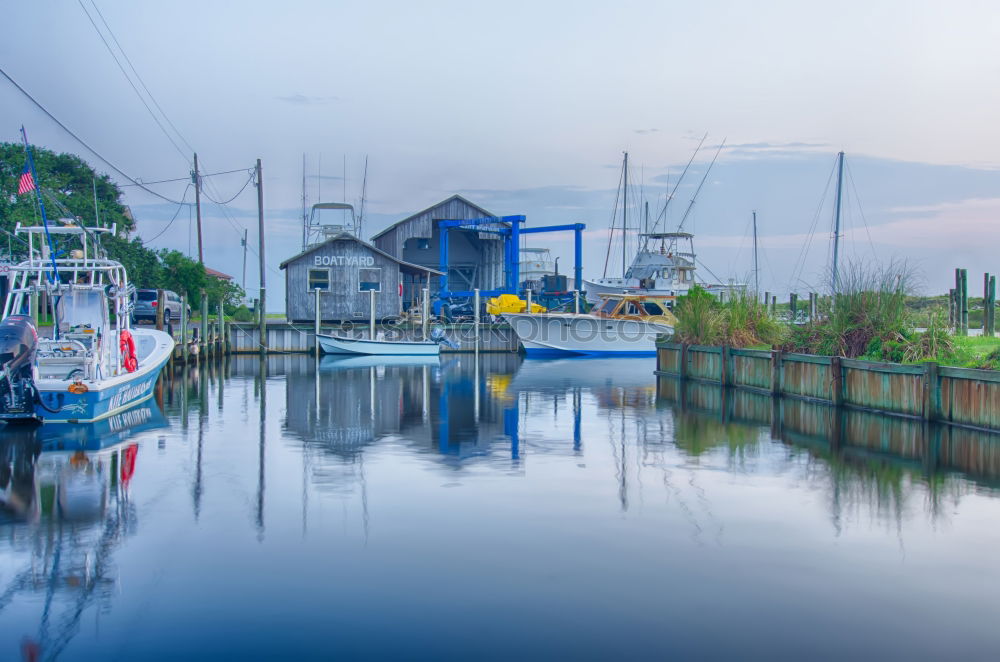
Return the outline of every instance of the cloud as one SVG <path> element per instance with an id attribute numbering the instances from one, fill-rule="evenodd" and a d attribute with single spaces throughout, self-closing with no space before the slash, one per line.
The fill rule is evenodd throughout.
<path id="1" fill-rule="evenodd" d="M 645 135 L 658 132 L 659 130 L 656 128 L 650 128 L 646 129 L 633 129 L 634 133 L 642 135 Z"/>
<path id="2" fill-rule="evenodd" d="M 278 100 L 294 105 L 324 105 L 341 100 L 336 96 L 310 96 L 299 93 L 294 94 L 274 97 Z"/>

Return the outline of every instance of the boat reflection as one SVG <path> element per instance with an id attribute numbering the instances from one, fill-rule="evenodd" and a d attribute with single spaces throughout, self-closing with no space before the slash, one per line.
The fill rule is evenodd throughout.
<path id="1" fill-rule="evenodd" d="M 113 553 L 136 526 L 136 511 L 129 498 L 129 487 L 136 469 L 140 446 L 133 440 L 136 434 L 166 426 L 166 420 L 155 403 L 148 401 L 115 416 L 89 425 L 7 426 L 0 430 L 0 550 L 15 570 L 0 591 L 0 614 L 15 601 L 19 610 L 40 609 L 38 633 L 24 638 L 23 649 L 26 658 L 55 659 L 76 633 L 84 611 L 93 604 L 110 606 L 118 579 Z"/>

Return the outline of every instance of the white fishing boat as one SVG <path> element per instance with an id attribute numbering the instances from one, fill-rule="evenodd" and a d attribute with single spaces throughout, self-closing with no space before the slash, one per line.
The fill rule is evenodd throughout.
<path id="1" fill-rule="evenodd" d="M 10 287 L 0 323 L 0 421 L 30 420 L 45 423 L 91 423 L 117 414 L 151 397 L 158 375 L 174 349 L 174 341 L 169 334 L 151 329 L 131 329 L 132 287 L 122 264 L 104 257 L 99 241 L 101 234 L 114 234 L 116 228 L 84 227 L 77 225 L 22 227 L 19 223 L 14 233 L 27 236 L 28 259 L 11 268 Z M 39 338 L 31 312 L 42 298 L 50 302 L 53 319 L 52 338 Z"/>
<path id="2" fill-rule="evenodd" d="M 440 352 L 440 343 L 432 340 L 424 341 L 411 341 L 357 338 L 353 338 L 323 334 L 316 334 L 317 340 L 323 353 L 329 354 L 356 355 L 407 356 L 437 356 Z"/>
<path id="3" fill-rule="evenodd" d="M 628 156 L 626 152 L 623 164 L 621 195 L 623 201 L 620 227 L 616 227 L 617 207 L 612 218 L 609 237 L 608 256 L 615 239 L 616 230 L 621 237 L 621 276 L 608 276 L 608 261 L 602 278 L 583 280 L 587 298 L 590 303 L 597 303 L 610 294 L 629 294 L 676 297 L 684 295 L 697 284 L 719 298 L 742 286 L 733 284 L 708 283 L 696 277 L 697 261 L 693 246 L 694 234 L 682 230 L 714 163 L 714 158 L 706 170 L 675 232 L 657 232 L 656 227 L 665 216 L 678 186 L 682 183 L 691 163 L 684 170 L 650 231 L 648 202 L 646 206 L 645 232 L 639 227 L 630 227 L 628 221 L 628 193 L 629 189 Z M 627 262 L 628 244 L 627 238 L 631 232 L 638 232 L 639 243 L 630 264 Z M 700 143 L 692 158 L 692 162 L 700 147 Z"/>
<path id="4" fill-rule="evenodd" d="M 588 314 L 543 314 L 507 313 L 501 314 L 518 337 L 528 356 L 567 356 L 572 355 L 595 356 L 655 356 L 657 339 L 672 336 L 674 319 L 668 308 L 668 300 L 662 297 L 620 295 L 607 297 Z"/>

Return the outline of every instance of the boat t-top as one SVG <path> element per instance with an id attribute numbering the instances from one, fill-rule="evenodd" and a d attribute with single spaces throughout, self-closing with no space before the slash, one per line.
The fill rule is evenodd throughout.
<path id="1" fill-rule="evenodd" d="M 133 288 L 122 264 L 105 256 L 99 240 L 102 233 L 114 235 L 116 227 L 84 227 L 72 221 L 69 225 L 17 226 L 14 233 L 27 236 L 28 258 L 11 269 L 10 286 L 0 323 L 0 420 L 51 423 L 89 423 L 109 417 L 149 398 L 161 369 L 173 352 L 174 342 L 169 334 L 152 329 L 132 329 L 130 324 Z M 53 317 L 51 337 L 39 338 L 35 323 L 41 301 Z"/>

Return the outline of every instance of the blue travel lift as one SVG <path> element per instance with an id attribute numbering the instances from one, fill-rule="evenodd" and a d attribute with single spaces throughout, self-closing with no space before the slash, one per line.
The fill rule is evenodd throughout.
<path id="1" fill-rule="evenodd" d="M 575 263 L 574 270 L 576 290 L 582 291 L 582 232 L 586 226 L 581 223 L 525 228 L 521 226 L 527 218 L 523 215 L 487 217 L 473 219 L 441 220 L 437 223 L 441 231 L 440 250 L 440 270 L 444 273 L 440 278 L 440 288 L 434 305 L 435 314 L 439 314 L 443 303 L 454 298 L 466 298 L 474 296 L 474 292 L 466 290 L 450 291 L 448 281 L 449 259 L 449 229 L 475 228 L 477 232 L 498 234 L 504 241 L 504 286 L 498 289 L 480 291 L 481 297 L 494 297 L 503 294 L 519 294 L 520 235 L 528 234 L 567 231 L 574 231 L 574 241 Z"/>

